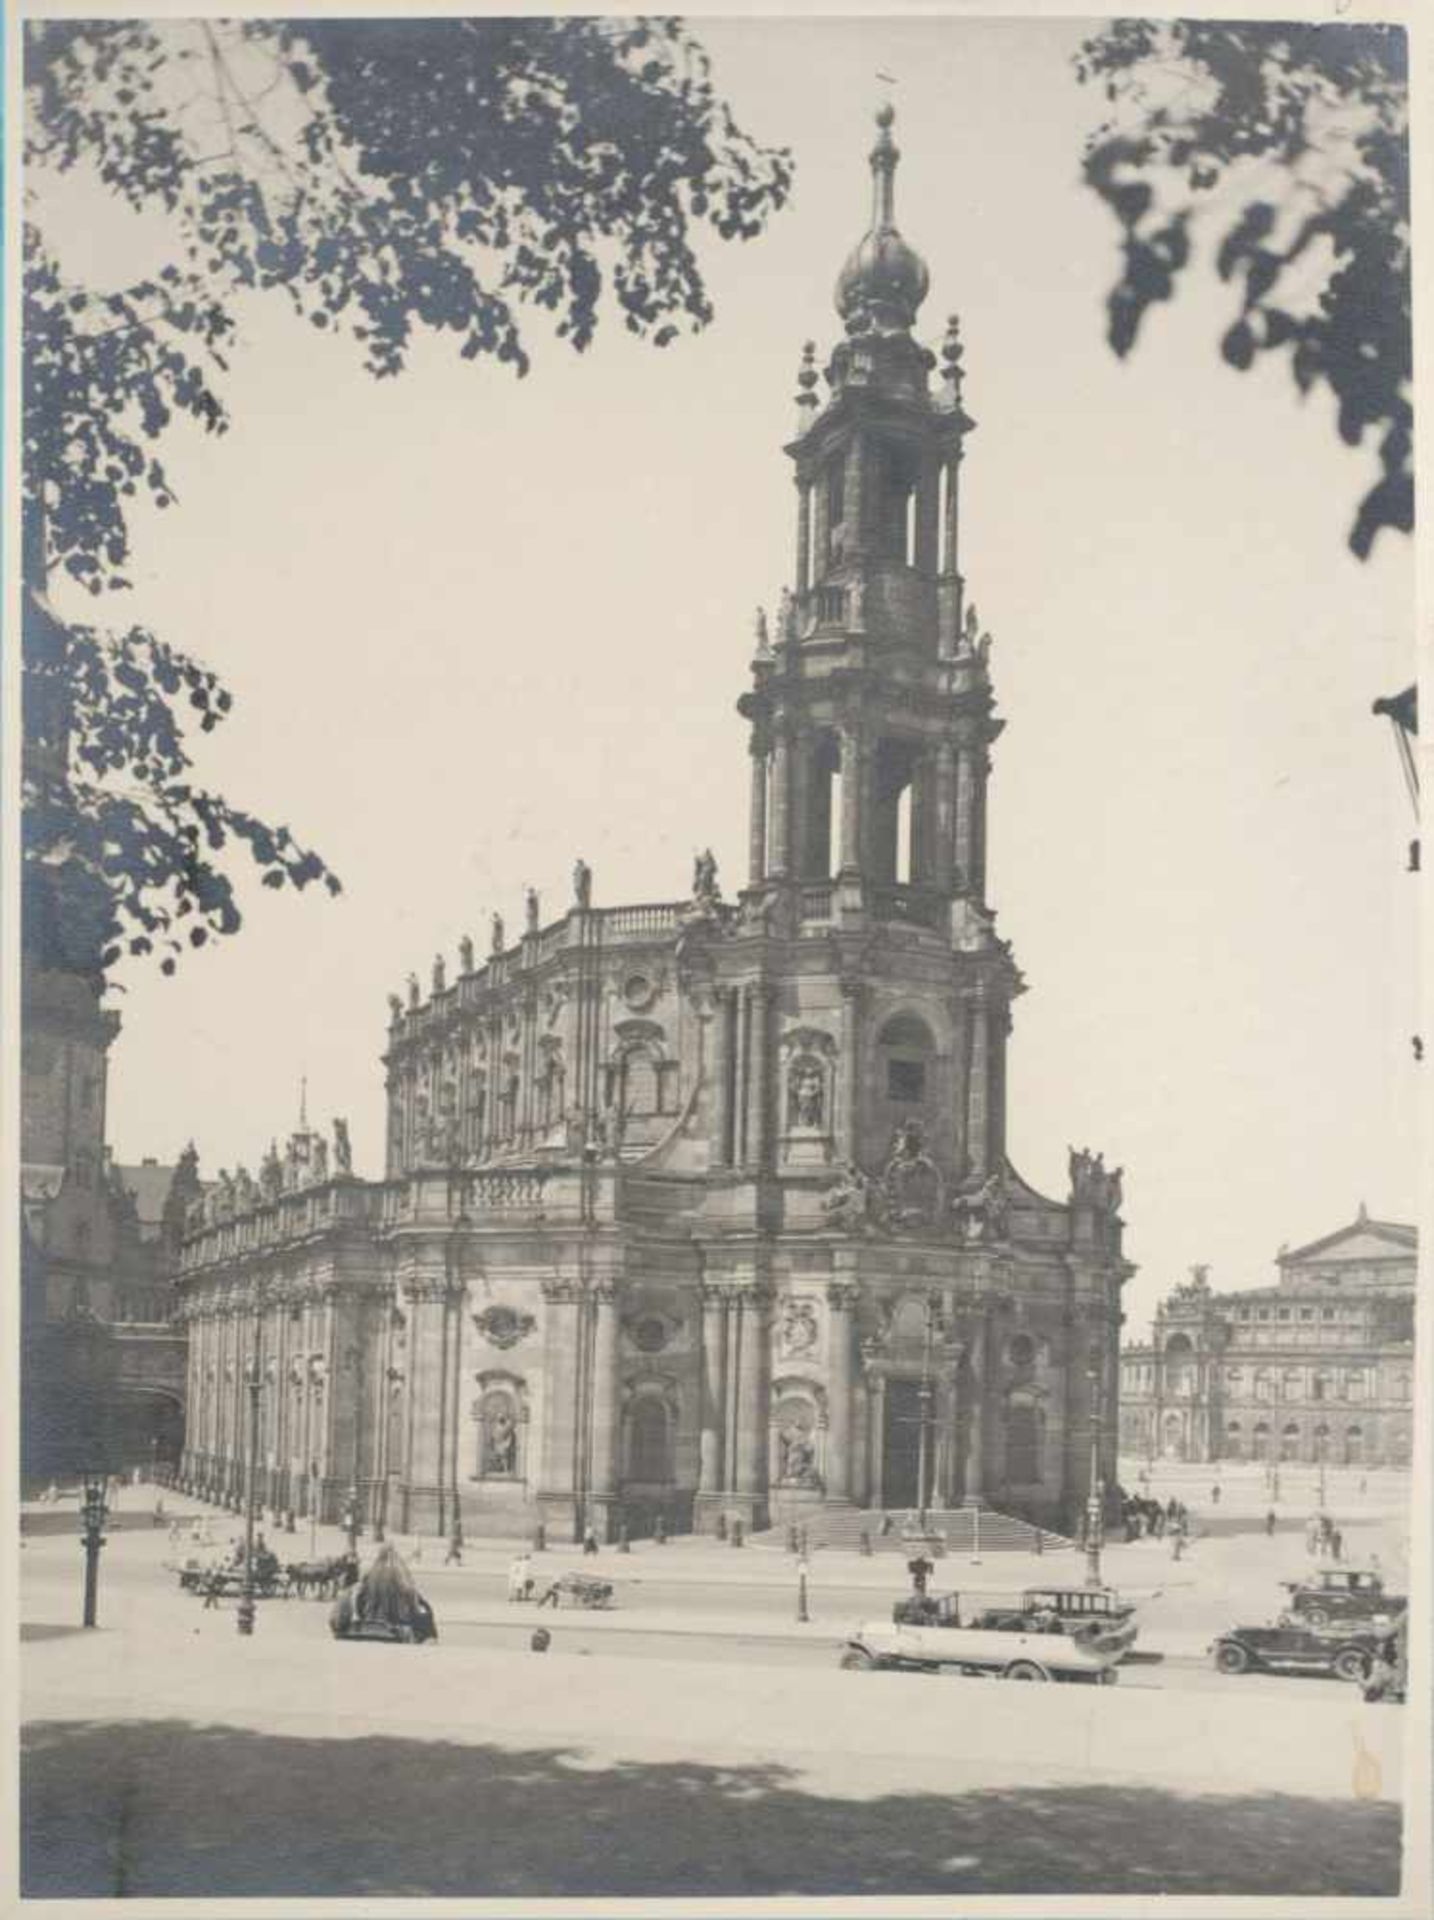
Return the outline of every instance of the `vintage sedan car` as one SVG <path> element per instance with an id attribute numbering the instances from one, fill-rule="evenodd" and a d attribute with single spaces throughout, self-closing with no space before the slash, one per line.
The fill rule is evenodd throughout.
<path id="1" fill-rule="evenodd" d="M 1030 1681 L 1080 1681 L 1109 1684 L 1117 1681 L 1117 1664 L 1130 1642 L 1122 1630 L 1107 1630 L 1099 1620 L 1064 1617 L 1053 1608 L 1023 1609 L 1019 1603 L 991 1604 L 987 1595 L 969 1596 L 965 1618 L 959 1593 L 897 1602 L 891 1622 L 862 1622 L 852 1629 L 838 1662 L 843 1669 L 937 1672 Z"/>
<path id="2" fill-rule="evenodd" d="M 1214 1666 L 1223 1673 L 1239 1674 L 1254 1670 L 1324 1673 L 1349 1681 L 1363 1683 L 1388 1635 L 1368 1623 L 1354 1622 L 1338 1627 L 1320 1626 L 1288 1615 L 1275 1624 L 1233 1627 L 1211 1644 Z"/>
<path id="3" fill-rule="evenodd" d="M 1407 1597 L 1385 1591 L 1382 1575 L 1376 1570 L 1334 1566 L 1318 1569 L 1306 1580 L 1281 1582 L 1291 1596 L 1287 1611 L 1312 1625 L 1347 1619 L 1390 1618 L 1407 1607 Z"/>
<path id="4" fill-rule="evenodd" d="M 1133 1645 L 1139 1630 L 1135 1618 L 1136 1606 L 1110 1587 L 1052 1586 L 1025 1590 L 1021 1597 L 1021 1608 L 1028 1612 L 1053 1610 L 1062 1618 L 1080 1622 L 1097 1622 L 1103 1634 L 1121 1635 L 1126 1649 Z"/>

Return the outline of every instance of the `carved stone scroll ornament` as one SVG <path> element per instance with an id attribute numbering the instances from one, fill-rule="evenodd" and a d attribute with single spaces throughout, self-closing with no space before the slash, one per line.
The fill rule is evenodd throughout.
<path id="1" fill-rule="evenodd" d="M 505 1305 L 494 1304 L 473 1316 L 474 1325 L 489 1345 L 501 1351 L 506 1351 L 515 1346 L 531 1332 L 536 1323 L 533 1316 Z"/>
<path id="2" fill-rule="evenodd" d="M 897 1131 L 883 1176 L 889 1220 L 894 1230 L 918 1230 L 931 1227 L 939 1220 L 942 1208 L 943 1184 L 939 1171 L 925 1148 L 924 1135 L 919 1124 L 911 1120 Z"/>
<path id="3" fill-rule="evenodd" d="M 807 1354 L 817 1346 L 819 1333 L 816 1304 L 809 1299 L 789 1298 L 782 1303 L 778 1332 L 778 1352 L 785 1358 Z"/>

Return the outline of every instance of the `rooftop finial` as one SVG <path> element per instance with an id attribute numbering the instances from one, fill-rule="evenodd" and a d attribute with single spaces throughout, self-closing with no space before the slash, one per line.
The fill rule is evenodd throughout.
<path id="1" fill-rule="evenodd" d="M 894 229 L 894 177 L 900 155 L 890 131 L 895 119 L 895 110 L 888 100 L 878 108 L 875 115 L 878 135 L 870 156 L 873 178 L 873 232 Z"/>
<path id="2" fill-rule="evenodd" d="M 307 1117 L 307 1076 L 301 1076 L 301 1085 L 299 1115 L 299 1128 L 301 1132 L 307 1131 L 308 1124 Z"/>
<path id="3" fill-rule="evenodd" d="M 876 110 L 877 137 L 869 155 L 873 181 L 873 204 L 870 228 L 846 262 L 837 282 L 836 305 L 850 332 L 904 332 L 910 328 L 929 287 L 928 270 L 920 255 L 901 237 L 894 222 L 894 177 L 900 154 L 891 133 L 896 111 L 887 100 Z"/>

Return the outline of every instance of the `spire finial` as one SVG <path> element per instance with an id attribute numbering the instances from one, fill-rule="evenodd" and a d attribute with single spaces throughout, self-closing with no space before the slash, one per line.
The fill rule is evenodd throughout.
<path id="1" fill-rule="evenodd" d="M 844 265 L 836 286 L 836 305 L 850 333 L 889 333 L 909 331 L 930 284 L 926 264 L 897 231 L 894 210 L 894 177 L 900 154 L 891 133 L 896 112 L 888 100 L 879 105 L 875 115 L 877 136 L 869 156 L 873 186 L 871 225 Z"/>
<path id="2" fill-rule="evenodd" d="M 308 1124 L 307 1117 L 307 1076 L 301 1076 L 300 1102 L 299 1109 L 299 1128 L 301 1132 L 307 1131 Z"/>
<path id="3" fill-rule="evenodd" d="M 890 131 L 895 119 L 895 110 L 888 99 L 879 106 L 875 114 L 878 136 L 870 156 L 873 179 L 873 207 L 872 228 L 875 233 L 894 229 L 894 175 L 901 156 Z"/>

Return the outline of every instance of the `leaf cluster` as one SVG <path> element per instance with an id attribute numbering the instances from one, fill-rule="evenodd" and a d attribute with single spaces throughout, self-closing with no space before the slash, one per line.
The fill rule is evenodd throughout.
<path id="1" fill-rule="evenodd" d="M 791 157 L 751 142 L 716 91 L 704 50 L 676 19 L 556 19 L 220 21 L 49 20 L 27 23 L 25 156 L 31 179 L 84 169 L 135 212 L 165 217 L 172 257 L 146 280 L 115 290 L 67 278 L 32 189 L 24 259 L 26 831 L 30 939 L 80 948 L 88 969 L 159 950 L 168 971 L 181 949 L 236 930 L 240 917 L 222 859 L 232 843 L 246 848 L 271 886 L 339 883 L 291 838 L 190 783 L 179 715 L 205 732 L 228 710 L 228 696 L 206 669 L 137 628 L 118 635 L 55 620 L 47 587 L 56 568 L 94 594 L 129 586 L 129 513 L 138 497 L 168 509 L 177 497 L 155 445 L 180 415 L 221 434 L 229 423 L 220 383 L 246 294 L 278 291 L 315 327 L 348 335 L 375 376 L 398 374 L 419 331 L 451 334 L 465 360 L 492 356 L 522 375 L 530 366 L 518 309 L 535 306 L 576 350 L 592 341 L 605 293 L 629 331 L 661 347 L 712 319 L 694 237 L 704 224 L 725 240 L 755 236 L 791 190 Z"/>
<path id="2" fill-rule="evenodd" d="M 1336 398 L 1338 433 L 1352 447 L 1377 434 L 1381 475 L 1361 501 L 1348 539 L 1355 556 L 1366 559 L 1381 528 L 1413 528 L 1407 53 L 1405 33 L 1394 26 L 1118 20 L 1084 43 L 1075 64 L 1082 82 L 1102 85 L 1113 112 L 1087 143 L 1083 174 L 1122 228 L 1122 273 L 1108 299 L 1108 339 L 1117 355 L 1129 353 L 1149 308 L 1172 297 L 1191 258 L 1191 222 L 1204 210 L 1225 222 L 1214 256 L 1218 274 L 1239 291 L 1239 309 L 1220 341 L 1225 361 L 1243 371 L 1263 353 L 1285 352 L 1300 392 L 1324 385 Z M 1303 297 L 1312 268 L 1320 282 L 1316 298 Z"/>

